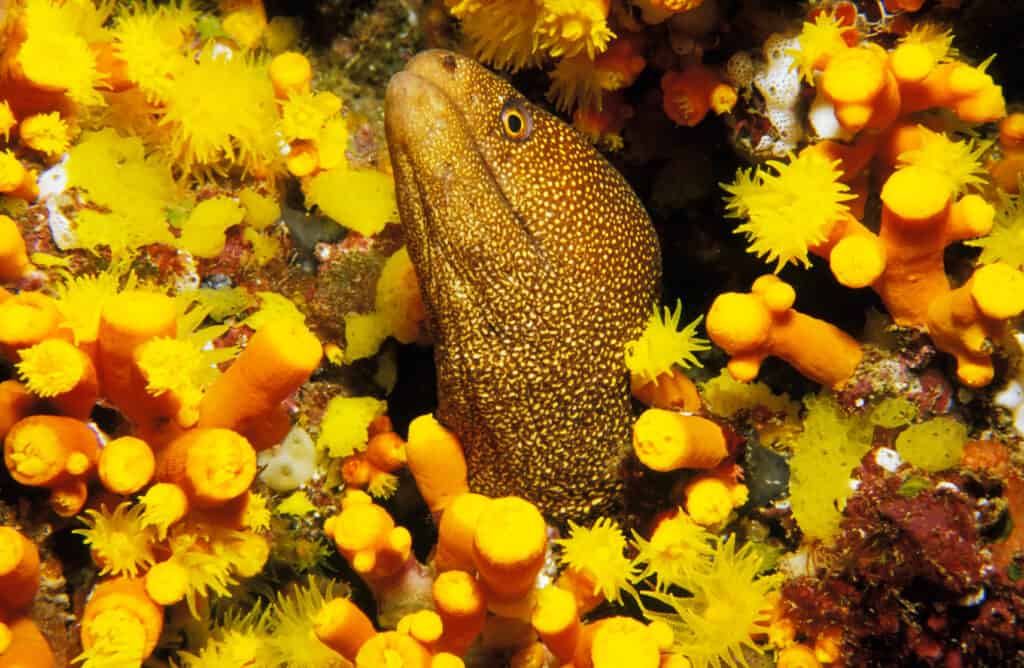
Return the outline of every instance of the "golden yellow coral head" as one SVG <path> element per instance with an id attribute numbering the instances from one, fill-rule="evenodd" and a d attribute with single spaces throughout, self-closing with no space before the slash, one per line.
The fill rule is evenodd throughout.
<path id="1" fill-rule="evenodd" d="M 621 592 L 626 591 L 636 595 L 631 583 L 635 573 L 632 562 L 624 555 L 626 539 L 616 521 L 606 518 L 599 518 L 589 529 L 569 522 L 570 534 L 568 538 L 555 541 L 563 550 L 559 560 L 568 567 L 586 574 L 594 583 L 594 593 L 600 592 L 606 599 L 616 602 L 621 601 Z"/>
<path id="2" fill-rule="evenodd" d="M 94 559 L 101 568 L 100 574 L 126 575 L 135 576 L 155 561 L 153 550 L 155 536 L 153 532 L 146 529 L 142 518 L 143 508 L 137 505 L 133 506 L 128 502 L 122 502 L 111 514 L 104 505 L 99 511 L 90 509 L 86 511 L 82 520 L 87 528 L 75 530 L 75 533 L 82 535 L 86 544 L 90 546 Z"/>
<path id="3" fill-rule="evenodd" d="M 721 185 L 730 194 L 727 198 L 727 216 L 748 219 L 735 229 L 735 233 L 744 233 L 751 243 L 747 251 L 776 263 L 775 272 L 780 271 L 786 264 L 798 262 L 809 267 L 808 251 L 810 247 L 825 242 L 834 223 L 850 211 L 845 202 L 855 197 L 840 179 L 839 161 L 832 162 L 815 152 L 805 151 L 794 157 L 791 153 L 787 162 L 767 161 L 767 169 L 739 171 L 734 183 Z"/>
<path id="4" fill-rule="evenodd" d="M 542 0 L 537 30 L 541 47 L 545 49 L 554 57 L 570 57 L 584 52 L 591 59 L 606 49 L 609 42 L 614 36 L 606 21 L 609 9 L 608 0 Z"/>
<path id="5" fill-rule="evenodd" d="M 50 339 L 20 351 L 21 360 L 16 366 L 27 387 L 35 394 L 44 398 L 54 397 L 72 390 L 86 374 L 90 365 L 88 358 L 70 343 L 60 339 Z"/>
<path id="6" fill-rule="evenodd" d="M 675 364 L 685 369 L 693 365 L 702 366 L 694 353 L 711 349 L 707 340 L 697 336 L 696 330 L 704 316 L 699 316 L 680 330 L 678 329 L 681 313 L 681 303 L 678 299 L 674 311 L 665 306 L 661 315 L 655 306 L 644 331 L 638 340 L 626 343 L 626 365 L 641 384 L 654 381 L 662 374 L 670 371 Z"/>

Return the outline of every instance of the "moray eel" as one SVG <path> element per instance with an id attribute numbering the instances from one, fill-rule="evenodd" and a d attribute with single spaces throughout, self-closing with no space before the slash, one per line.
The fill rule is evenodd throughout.
<path id="1" fill-rule="evenodd" d="M 632 410 L 623 346 L 641 333 L 659 292 L 661 266 L 658 240 L 645 210 L 624 178 L 575 130 L 529 102 L 508 83 L 474 61 L 446 51 L 427 51 L 416 56 L 390 82 L 386 91 L 385 122 L 402 227 L 431 322 L 438 376 L 438 420 L 458 435 L 465 450 L 471 490 L 491 496 L 519 495 L 533 502 L 552 520 L 581 519 L 616 510 L 622 502 L 622 464 L 631 440 Z"/>

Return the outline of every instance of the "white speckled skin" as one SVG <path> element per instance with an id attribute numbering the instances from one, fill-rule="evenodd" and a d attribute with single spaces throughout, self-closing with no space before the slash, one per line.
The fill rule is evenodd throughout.
<path id="1" fill-rule="evenodd" d="M 418 55 L 389 84 L 386 102 L 386 124 L 402 224 L 434 329 L 439 398 L 438 419 L 458 434 L 466 450 L 471 489 L 493 496 L 517 494 L 535 502 L 552 519 L 582 518 L 616 508 L 621 492 L 620 465 L 630 442 L 631 411 L 623 345 L 640 334 L 657 296 L 660 279 L 660 253 L 656 236 L 644 209 L 627 183 L 579 133 L 525 99 L 509 84 L 470 59 L 447 52 L 431 51 Z M 506 123 L 510 115 L 518 119 L 513 132 Z"/>

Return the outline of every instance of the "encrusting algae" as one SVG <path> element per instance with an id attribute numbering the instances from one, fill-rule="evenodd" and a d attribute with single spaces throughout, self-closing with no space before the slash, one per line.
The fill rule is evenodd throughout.
<path id="1" fill-rule="evenodd" d="M 703 0 L 449 0 L 418 6 L 385 0 L 354 6 L 323 0 L 292 8 L 250 0 L 142 2 L 15 0 L 0 16 L 0 668 L 262 667 L 453 668 L 699 668 L 714 666 L 1014 665 L 1022 662 L 1024 502 L 1022 391 L 1024 117 L 1009 44 L 971 37 L 990 3 L 906 0 L 758 4 Z M 993 26 L 1018 18 L 995 9 Z"/>

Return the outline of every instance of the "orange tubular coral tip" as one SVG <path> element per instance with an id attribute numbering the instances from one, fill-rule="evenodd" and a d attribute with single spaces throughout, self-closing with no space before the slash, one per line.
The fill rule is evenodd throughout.
<path id="1" fill-rule="evenodd" d="M 364 494 L 357 497 L 348 494 L 357 500 L 344 505 L 342 512 L 328 519 L 324 527 L 325 531 L 333 540 L 337 548 L 357 573 L 368 580 L 382 580 L 398 573 L 411 557 L 411 536 L 405 527 L 396 527 L 392 518 L 384 508 L 375 504 Z"/>
<path id="2" fill-rule="evenodd" d="M 756 280 L 751 293 L 724 293 L 715 299 L 708 314 L 706 327 L 710 338 L 732 356 L 727 366 L 733 378 L 748 383 L 757 376 L 762 362 L 767 356 L 776 356 L 785 360 L 808 378 L 825 386 L 838 387 L 847 381 L 861 361 L 863 352 L 858 342 L 841 330 L 824 321 L 805 315 L 791 308 L 796 295 L 791 287 L 773 275 L 765 275 Z"/>
<path id="3" fill-rule="evenodd" d="M 1006 321 L 1024 312 L 1024 275 L 1014 267 L 998 263 L 979 267 L 964 285 L 932 301 L 928 309 L 927 327 L 936 347 L 954 356 L 957 361 L 957 374 L 960 381 L 970 387 L 982 387 L 993 381 L 994 369 L 991 359 L 992 342 L 999 339 L 1005 329 Z"/>
<path id="4" fill-rule="evenodd" d="M 376 635 L 372 622 L 360 608 L 347 598 L 341 597 L 332 600 L 323 607 L 314 619 L 314 631 L 318 639 L 326 645 L 343 656 L 348 662 L 354 662 L 364 644 Z"/>
<path id="5" fill-rule="evenodd" d="M 250 339 L 246 347 L 228 369 L 209 388 L 200 403 L 199 426 L 233 428 L 271 412 L 285 399 L 300 387 L 320 364 L 322 349 L 320 342 L 304 325 L 279 319 L 270 323 L 255 333 Z"/>
<path id="6" fill-rule="evenodd" d="M 61 416 L 35 415 L 24 418 L 13 426 L 5 438 L 4 447 L 5 464 L 12 477 L 18 482 L 24 485 L 56 488 L 89 472 L 98 458 L 98 444 L 96 435 L 83 421 Z"/>
<path id="7" fill-rule="evenodd" d="M 115 578 L 101 583 L 96 587 L 81 616 L 81 636 L 82 646 L 87 652 L 96 645 L 116 643 L 118 647 L 129 654 L 125 659 L 142 661 L 149 657 L 155 648 L 163 628 L 163 608 L 150 599 L 146 592 L 143 580 L 134 578 Z"/>
<path id="8" fill-rule="evenodd" d="M 410 636 L 432 651 L 441 638 L 444 632 L 443 622 L 439 614 L 433 610 L 423 609 L 407 614 L 398 621 L 396 630 Z"/>
<path id="9" fill-rule="evenodd" d="M 90 416 L 99 396 L 99 383 L 96 369 L 89 355 L 63 339 L 48 339 L 19 352 L 20 362 L 15 366 L 31 391 L 45 399 L 60 413 L 66 416 L 84 420 Z"/>
<path id="10" fill-rule="evenodd" d="M 446 652 L 442 652 L 433 655 L 431 659 L 430 668 L 465 668 L 465 664 L 462 658 L 454 654 Z"/>
<path id="11" fill-rule="evenodd" d="M 56 335 L 63 320 L 55 300 L 47 295 L 33 291 L 26 291 L 14 295 L 0 303 L 0 352 L 9 360 L 13 362 L 18 360 L 17 352 Z"/>
<path id="12" fill-rule="evenodd" d="M 55 657 L 48 641 L 31 618 L 26 615 L 12 619 L 0 620 L 0 668 L 53 668 L 57 665 Z"/>
<path id="13" fill-rule="evenodd" d="M 116 494 L 128 495 L 137 492 L 150 482 L 155 472 L 155 458 L 152 450 L 146 442 L 136 437 L 126 436 L 109 441 L 102 449 L 99 456 L 98 474 L 101 482 L 107 490 Z"/>
<path id="14" fill-rule="evenodd" d="M 184 599 L 189 589 L 189 571 L 176 561 L 167 560 L 154 565 L 147 570 L 144 580 L 146 593 L 155 603 L 165 606 L 176 604 Z"/>
<path id="15" fill-rule="evenodd" d="M 813 649 L 805 644 L 794 644 L 780 651 L 777 656 L 776 668 L 820 668 L 821 664 L 816 657 Z"/>
<path id="16" fill-rule="evenodd" d="M 487 509 L 487 521 L 478 523 L 474 537 L 473 547 L 474 561 L 486 590 L 505 602 L 524 598 L 533 588 L 536 578 L 543 565 L 547 543 L 546 527 L 543 517 L 535 505 L 519 497 L 504 497 L 494 500 Z"/>
<path id="17" fill-rule="evenodd" d="M 17 611 L 30 605 L 38 589 L 40 561 L 38 550 L 34 543 L 12 527 L 2 526 L 0 530 L 0 611 Z"/>
<path id="18" fill-rule="evenodd" d="M 692 65 L 681 71 L 671 71 L 662 76 L 661 83 L 663 108 L 667 116 L 679 125 L 694 127 L 702 121 L 712 107 L 713 95 L 722 83 L 721 77 L 714 70 L 702 65 Z M 719 96 L 716 101 L 720 106 L 726 104 Z"/>
<path id="19" fill-rule="evenodd" d="M 930 74 L 937 64 L 935 57 L 925 44 L 913 42 L 899 44 L 889 55 L 889 67 L 899 84 L 914 83 L 922 81 Z"/>
<path id="20" fill-rule="evenodd" d="M 886 181 L 881 194 L 883 209 L 879 238 L 885 248 L 886 270 L 873 285 L 896 323 L 905 326 L 925 326 L 929 304 L 947 293 L 950 288 L 943 261 L 945 247 L 955 241 L 984 235 L 991 229 L 994 217 L 994 208 L 979 195 L 969 194 L 950 204 L 952 193 L 922 167 L 908 166 L 898 170 Z"/>
<path id="21" fill-rule="evenodd" d="M 662 373 L 653 381 L 638 387 L 637 382 L 643 382 L 641 378 L 635 375 L 631 375 L 631 387 L 633 396 L 638 400 L 649 406 L 666 409 L 678 409 L 688 411 L 697 411 L 701 405 L 701 400 L 696 386 L 693 381 L 678 368 L 674 368 L 668 372 Z"/>
<path id="22" fill-rule="evenodd" d="M 706 527 L 719 525 L 728 519 L 733 509 L 746 503 L 748 490 L 745 486 L 720 475 L 706 474 L 692 479 L 684 489 L 686 510 L 691 519 L 697 524 Z"/>
<path id="23" fill-rule="evenodd" d="M 14 380 L 0 381 L 0 438 L 5 438 L 12 427 L 18 422 L 34 412 L 39 402 L 38 398 L 34 395 L 20 382 Z"/>
<path id="24" fill-rule="evenodd" d="M 991 76 L 984 72 L 982 66 L 974 67 L 962 62 L 956 61 L 937 65 L 920 81 L 900 83 L 901 110 L 904 115 L 932 108 L 949 108 L 962 120 L 969 123 L 982 123 L 996 121 L 1006 115 L 1005 101 L 1001 87 L 995 84 Z"/>
<path id="25" fill-rule="evenodd" d="M 727 455 L 726 441 L 720 425 L 701 417 L 681 414 L 663 409 L 652 408 L 647 410 L 637 419 L 633 429 L 633 448 L 642 464 L 655 471 L 666 472 L 681 469 L 710 469 L 720 463 Z"/>
<path id="26" fill-rule="evenodd" d="M 207 429 L 199 428 L 187 432 L 170 443 L 160 452 L 157 459 L 156 478 L 162 482 L 174 483 L 182 488 L 192 505 L 198 508 L 213 508 L 239 498 L 247 492 L 256 474 L 256 454 L 249 442 L 238 433 L 227 429 Z"/>
<path id="27" fill-rule="evenodd" d="M 177 323 L 177 309 L 173 299 L 164 295 L 136 290 L 128 290 L 109 298 L 102 308 L 98 333 L 98 369 L 103 393 L 129 420 L 139 426 L 150 427 L 154 421 L 173 416 L 175 409 L 168 405 L 168 399 L 150 396 L 146 390 L 147 382 L 135 363 L 134 352 L 143 343 L 157 337 L 175 338 Z"/>
<path id="28" fill-rule="evenodd" d="M 408 465 L 420 492 L 432 512 L 439 512 L 445 509 L 452 498 L 468 491 L 466 463 L 461 445 L 454 433 L 445 428 L 431 415 L 427 414 L 416 418 L 410 423 L 406 451 Z"/>
<path id="29" fill-rule="evenodd" d="M 307 93 L 311 90 L 312 72 L 312 67 L 309 61 L 303 54 L 292 51 L 287 51 L 274 57 L 269 66 L 269 74 L 277 98 L 283 99 L 295 94 Z"/>
<path id="30" fill-rule="evenodd" d="M 404 440 L 396 433 L 392 431 L 387 431 L 371 436 L 367 445 L 366 456 L 369 462 L 381 471 L 392 473 L 405 465 L 407 459 Z"/>
<path id="31" fill-rule="evenodd" d="M 573 664 L 574 668 L 618 668 L 626 665 L 637 668 L 659 668 L 661 660 L 661 648 L 662 640 L 659 633 L 635 619 L 620 616 L 606 618 L 585 626 L 578 646 Z"/>
<path id="32" fill-rule="evenodd" d="M 438 648 L 457 655 L 464 655 L 483 629 L 487 614 L 486 603 L 483 592 L 475 578 L 466 571 L 454 570 L 440 573 L 435 580 L 432 588 L 434 604 L 443 624 L 443 636 L 437 644 Z"/>
<path id="33" fill-rule="evenodd" d="M 478 522 L 490 505 L 493 500 L 483 495 L 467 492 L 454 497 L 442 515 L 439 524 L 439 533 L 434 565 L 439 571 L 456 570 L 475 571 L 473 556 L 473 542 Z"/>
<path id="34" fill-rule="evenodd" d="M 430 668 L 431 662 L 431 656 L 427 649 L 412 637 L 395 631 L 379 632 L 363 644 L 356 657 L 356 668 L 379 668 L 383 666 L 390 668 Z"/>
<path id="35" fill-rule="evenodd" d="M 532 625 L 551 653 L 563 664 L 571 662 L 575 653 L 582 628 L 579 618 L 579 612 L 573 594 L 559 587 L 547 587 L 538 592 L 537 603 L 531 617 Z"/>
<path id="36" fill-rule="evenodd" d="M 873 49 L 862 47 L 848 49 L 832 55 L 822 75 L 819 86 L 822 93 L 834 104 L 836 117 L 846 130 L 856 132 L 866 127 L 881 129 L 891 124 L 900 112 L 900 89 L 889 69 L 885 56 Z"/>
<path id="37" fill-rule="evenodd" d="M 28 259 L 25 243 L 17 224 L 8 216 L 0 214 L 0 280 L 9 282 L 18 280 L 34 268 Z"/>

